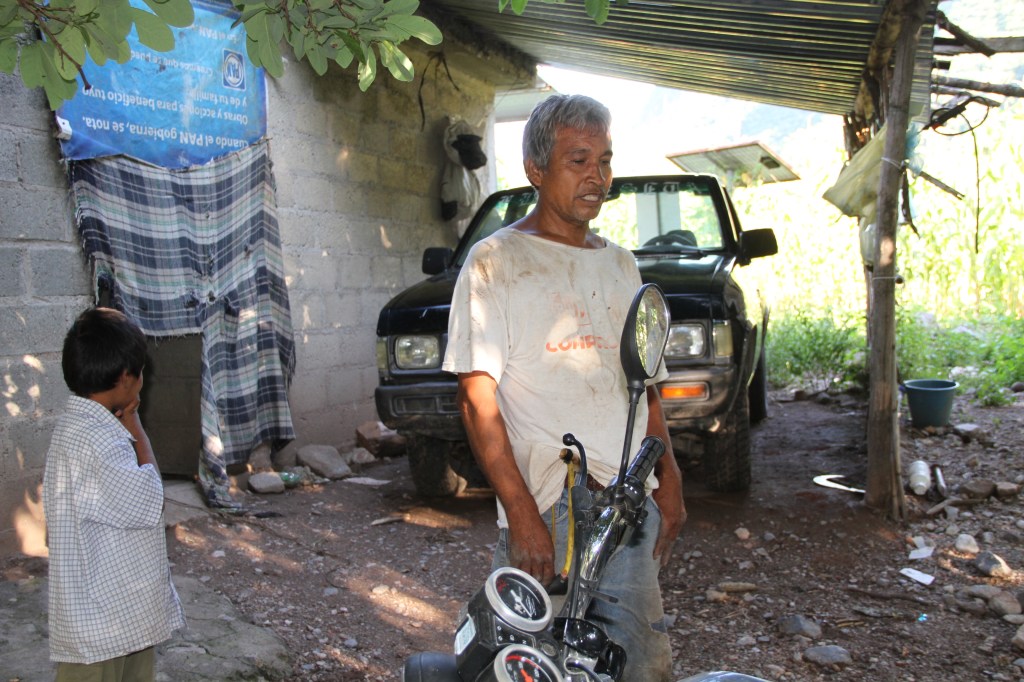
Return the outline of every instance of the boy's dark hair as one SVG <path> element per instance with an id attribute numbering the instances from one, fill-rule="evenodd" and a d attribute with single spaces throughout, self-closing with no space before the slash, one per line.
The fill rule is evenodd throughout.
<path id="1" fill-rule="evenodd" d="M 62 365 L 64 379 L 69 389 L 78 396 L 85 397 L 114 388 L 124 372 L 136 377 L 141 375 L 147 359 L 146 337 L 139 328 L 122 313 L 114 309 L 97 307 L 87 310 L 80 314 L 66 335 L 63 346 Z"/>

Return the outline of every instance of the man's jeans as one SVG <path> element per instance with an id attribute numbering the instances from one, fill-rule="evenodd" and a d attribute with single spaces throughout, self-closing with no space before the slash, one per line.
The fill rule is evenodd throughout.
<path id="1" fill-rule="evenodd" d="M 647 517 L 633 534 L 629 544 L 615 552 L 606 566 L 599 588 L 600 592 L 619 598 L 615 605 L 599 598 L 593 599 L 587 617 L 602 627 L 610 638 L 625 649 L 627 655 L 624 679 L 647 682 L 665 682 L 671 679 L 671 651 L 666 630 L 658 574 L 660 563 L 653 558 L 653 551 L 659 534 L 661 515 L 653 499 L 648 498 L 646 505 Z M 568 490 L 553 507 L 556 526 L 555 569 L 556 575 L 563 567 L 567 543 L 568 511 Z M 508 530 L 501 529 L 491 569 L 508 565 Z M 556 616 L 561 606 L 562 598 L 552 598 Z M 552 509 L 542 514 L 550 528 Z"/>

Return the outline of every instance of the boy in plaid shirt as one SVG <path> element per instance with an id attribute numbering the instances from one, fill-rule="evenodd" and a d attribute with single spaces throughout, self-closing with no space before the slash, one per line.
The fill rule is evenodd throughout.
<path id="1" fill-rule="evenodd" d="M 58 663 L 57 682 L 147 682 L 155 679 L 154 645 L 169 638 L 172 631 L 184 625 L 183 611 L 170 578 L 163 521 L 163 487 L 154 454 L 138 415 L 146 354 L 146 336 L 121 313 L 112 309 L 96 308 L 81 313 L 64 340 L 62 363 L 64 379 L 73 394 L 54 431 L 46 461 L 43 494 L 50 554 L 49 593 L 50 659 Z"/>

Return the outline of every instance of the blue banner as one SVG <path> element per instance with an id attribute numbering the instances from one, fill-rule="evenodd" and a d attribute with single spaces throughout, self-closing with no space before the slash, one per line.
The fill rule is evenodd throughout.
<path id="1" fill-rule="evenodd" d="M 200 165 L 249 145 L 266 135 L 266 93 L 263 68 L 254 68 L 246 56 L 244 26 L 231 27 L 238 15 L 230 6 L 201 0 L 193 0 L 196 21 L 189 28 L 173 28 L 176 43 L 173 52 L 158 53 L 140 44 L 134 31 L 127 37 L 133 56 L 124 65 L 109 61 L 102 68 L 88 59 L 84 69 L 92 88 L 82 89 L 57 111 L 63 135 L 61 145 L 65 159 L 75 160 L 122 154 L 169 169 Z M 132 5 L 145 8 L 143 3 L 132 0 Z"/>

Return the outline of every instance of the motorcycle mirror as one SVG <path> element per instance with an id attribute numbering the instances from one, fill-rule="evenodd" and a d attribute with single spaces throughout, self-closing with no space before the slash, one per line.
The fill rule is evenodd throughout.
<path id="1" fill-rule="evenodd" d="M 671 318 L 667 301 L 661 289 L 655 284 L 650 283 L 642 286 L 635 295 L 627 314 L 620 345 L 620 358 L 631 395 L 645 391 L 647 381 L 653 378 L 657 374 L 667 342 Z"/>
<path id="2" fill-rule="evenodd" d="M 646 382 L 656 376 L 661 363 L 667 342 L 671 318 L 667 300 L 659 287 L 651 282 L 643 285 L 636 294 L 628 310 L 620 343 L 620 359 L 625 375 L 629 397 L 629 408 L 622 454 L 617 481 L 621 484 L 625 481 L 638 403 L 646 390 Z M 621 485 L 616 488 L 616 498 L 625 494 L 625 488 Z"/>

